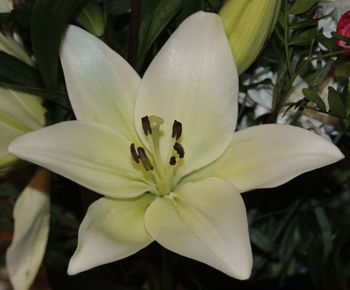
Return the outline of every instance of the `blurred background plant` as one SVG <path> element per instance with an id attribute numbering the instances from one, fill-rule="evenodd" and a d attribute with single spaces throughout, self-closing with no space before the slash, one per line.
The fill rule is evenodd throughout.
<path id="1" fill-rule="evenodd" d="M 57 175 L 52 177 L 50 234 L 44 262 L 50 289 L 161 289 L 161 279 L 172 279 L 175 289 L 313 289 L 317 290 L 350 289 L 350 168 L 349 164 L 350 138 L 350 95 L 349 84 L 350 62 L 349 49 L 350 39 L 344 30 L 335 31 L 342 15 L 350 9 L 350 1 L 302 0 L 271 0 L 266 3 L 271 5 L 265 31 L 265 35 L 253 52 L 248 44 L 243 46 L 244 32 L 232 36 L 227 29 L 228 38 L 236 37 L 231 43 L 234 53 L 236 43 L 248 59 L 240 71 L 240 96 L 239 129 L 263 123 L 286 123 L 307 128 L 334 142 L 347 157 L 342 162 L 305 174 L 278 188 L 248 192 L 243 195 L 247 206 L 254 257 L 253 275 L 249 281 L 237 281 L 207 266 L 166 251 L 155 244 L 124 260 L 96 268 L 73 277 L 65 275 L 68 261 L 75 248 L 78 226 L 89 204 L 96 199 L 97 195 Z M 0 55 L 0 89 L 11 88 L 26 94 L 34 94 L 43 98 L 46 111 L 46 125 L 74 118 L 67 95 L 58 57 L 60 39 L 68 22 L 77 24 L 99 37 L 130 62 L 141 75 L 172 32 L 186 17 L 199 10 L 219 12 L 223 19 L 230 16 L 227 6 L 245 5 L 245 0 L 228 1 L 225 6 L 223 0 L 57 0 L 15 1 L 12 11 L 2 10 L 11 8 L 12 1 L 0 0 L 0 21 L 2 36 L 21 46 L 30 57 L 25 59 L 3 49 Z M 14 202 L 36 169 L 31 165 L 14 169 L 0 178 L 0 264 L 4 265 L 5 250 L 10 243 L 13 226 L 12 215 Z M 251 22 L 249 18 L 241 19 L 239 17 L 258 17 L 258 10 L 235 15 L 238 21 Z M 41 289 L 37 283 L 31 289 Z"/>

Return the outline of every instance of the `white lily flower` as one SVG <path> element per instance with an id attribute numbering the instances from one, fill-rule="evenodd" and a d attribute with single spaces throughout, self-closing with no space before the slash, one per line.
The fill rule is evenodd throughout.
<path id="1" fill-rule="evenodd" d="M 45 169 L 40 168 L 18 198 L 13 213 L 15 221 L 14 230 L 14 238 L 6 253 L 6 263 L 10 280 L 15 290 L 25 290 L 29 289 L 36 275 L 41 263 L 47 243 L 49 227 L 49 213 L 50 201 L 49 196 L 50 176 L 49 172 Z"/>
<path id="2" fill-rule="evenodd" d="M 140 250 L 155 240 L 167 249 L 207 264 L 235 278 L 247 279 L 251 274 L 252 258 L 245 207 L 240 193 L 251 189 L 277 186 L 304 172 L 335 162 L 343 157 L 342 153 L 332 144 L 321 137 L 302 129 L 284 125 L 265 125 L 253 127 L 234 133 L 237 115 L 238 77 L 231 51 L 220 18 L 215 14 L 199 12 L 186 19 L 173 34 L 155 58 L 141 80 L 129 64 L 97 38 L 74 26 L 68 28 L 61 49 L 61 58 L 69 95 L 77 120 L 60 123 L 19 137 L 9 147 L 10 153 L 45 167 L 105 196 L 91 205 L 79 229 L 78 247 L 70 262 L 68 273 L 73 274 L 126 257 Z"/>

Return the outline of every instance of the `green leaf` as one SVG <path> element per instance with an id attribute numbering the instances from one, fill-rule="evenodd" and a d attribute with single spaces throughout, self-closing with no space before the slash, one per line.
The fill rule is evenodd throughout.
<path id="1" fill-rule="evenodd" d="M 305 29 L 309 27 L 313 27 L 317 26 L 319 19 L 308 19 L 306 20 L 305 20 L 294 23 L 293 24 L 289 26 L 289 29 L 293 31 L 296 30 Z"/>
<path id="2" fill-rule="evenodd" d="M 312 28 L 307 30 L 306 30 L 297 35 L 298 36 L 293 37 L 289 43 L 289 45 L 302 46 L 309 46 L 313 39 L 315 39 L 316 35 L 316 28 Z"/>
<path id="3" fill-rule="evenodd" d="M 346 113 L 345 107 L 340 94 L 332 87 L 328 87 L 328 100 L 330 108 L 330 111 L 331 113 L 341 117 L 345 117 Z"/>
<path id="4" fill-rule="evenodd" d="M 0 51 L 0 82 L 16 85 L 32 87 L 41 87 L 41 81 L 40 76 L 37 71 L 25 63 L 14 57 L 5 53 L 5 52 Z"/>
<path id="5" fill-rule="evenodd" d="M 347 86 L 346 102 L 346 116 L 350 116 L 350 81 Z"/>
<path id="6" fill-rule="evenodd" d="M 271 250 L 274 246 L 274 244 L 268 237 L 261 233 L 258 229 L 252 228 L 250 231 L 250 237 L 253 244 L 262 251 L 266 253 L 266 254 L 270 253 Z"/>
<path id="7" fill-rule="evenodd" d="M 350 37 L 345 36 L 336 32 L 331 32 L 333 39 L 338 40 L 342 40 L 349 44 L 350 42 Z"/>
<path id="8" fill-rule="evenodd" d="M 290 7 L 289 14 L 301 14 L 308 11 L 308 10 L 318 2 L 318 0 L 297 0 L 297 2 L 296 0 L 291 8 Z"/>
<path id="9" fill-rule="evenodd" d="M 176 22 L 180 24 L 182 21 L 192 14 L 193 14 L 198 11 L 204 9 L 204 0 L 192 0 L 190 1 L 186 0 L 184 4 L 179 13 L 176 17 Z"/>
<path id="10" fill-rule="evenodd" d="M 29 29 L 31 24 L 31 9 L 30 9 L 27 7 L 19 9 L 13 9 L 9 15 L 10 20 L 15 22 L 18 25 L 24 28 Z"/>
<path id="11" fill-rule="evenodd" d="M 308 83 L 310 88 L 315 91 L 319 91 L 324 81 L 327 77 L 329 74 L 329 73 L 333 68 L 334 60 L 330 59 L 322 66 L 323 67 L 318 66 L 316 71 L 313 73 L 306 75 L 305 78 Z"/>
<path id="12" fill-rule="evenodd" d="M 278 220 L 278 225 L 276 225 L 272 228 L 273 232 L 267 234 L 266 236 L 270 237 L 271 244 L 272 243 L 276 243 L 276 242 L 286 230 L 288 228 L 288 224 L 293 220 L 293 218 L 304 201 L 302 199 L 298 199 L 288 208 L 288 212 L 287 213 L 283 218 Z M 265 266 L 268 261 L 268 257 L 264 257 L 264 258 L 260 260 L 255 263 L 254 271 L 253 275 L 258 272 Z M 270 254 L 271 256 L 275 254 L 274 247 L 271 248 Z"/>
<path id="13" fill-rule="evenodd" d="M 324 210 L 320 204 L 315 199 L 311 199 L 310 202 L 313 208 L 313 210 L 320 228 L 321 230 L 321 235 L 323 247 L 323 258 L 325 262 L 332 250 L 333 236 L 332 227 L 328 218 Z"/>
<path id="14" fill-rule="evenodd" d="M 58 52 L 61 38 L 67 23 L 68 18 L 74 9 L 79 3 L 82 0 L 36 0 L 33 8 L 31 22 L 31 38 L 34 52 L 37 64 L 45 84 L 49 92 L 53 95 L 57 85 L 57 71 L 59 55 Z"/>
<path id="15" fill-rule="evenodd" d="M 159 1 L 149 0 L 144 2 L 144 7 L 146 10 L 140 28 L 140 34 L 138 56 L 136 67 L 139 71 L 143 64 L 145 58 L 147 54 L 153 43 L 179 10 L 185 1 L 186 0 L 163 0 Z"/>
<path id="16" fill-rule="evenodd" d="M 105 5 L 107 8 L 107 12 L 115 15 L 120 14 L 127 13 L 127 12 L 131 7 L 131 0 L 105 0 Z"/>
<path id="17" fill-rule="evenodd" d="M 298 216 L 296 215 L 287 226 L 283 235 L 278 251 L 279 259 L 281 262 L 281 267 L 280 274 L 282 279 L 287 273 L 288 266 L 292 263 L 293 259 L 293 255 L 295 252 L 297 248 L 300 243 L 300 239 L 296 238 L 297 234 L 297 229 L 298 223 L 297 225 Z"/>
<path id="18" fill-rule="evenodd" d="M 303 94 L 307 100 L 314 102 L 320 110 L 325 112 L 326 110 L 326 106 L 325 104 L 319 95 L 315 92 L 307 88 L 303 88 L 305 89 L 302 89 Z"/>
<path id="19" fill-rule="evenodd" d="M 337 64 L 335 71 L 335 74 L 337 78 L 348 78 L 348 77 L 350 70 L 350 61 L 346 62 Z"/>
<path id="20" fill-rule="evenodd" d="M 322 32 L 322 29 L 321 31 L 316 33 L 316 40 L 325 47 L 331 52 L 337 48 L 338 48 L 335 43 L 334 39 L 326 37 Z"/>
<path id="21" fill-rule="evenodd" d="M 10 18 L 10 13 L 0 13 L 0 24 L 2 25 L 8 22 Z"/>
<path id="22" fill-rule="evenodd" d="M 104 19 L 101 7 L 95 2 L 91 1 L 90 1 L 82 8 L 80 12 L 76 18 L 76 21 L 91 33 L 97 36 L 101 36 L 103 34 L 104 30 Z"/>
<path id="23" fill-rule="evenodd" d="M 223 1 L 219 0 L 208 0 L 208 2 L 214 10 L 219 10 L 223 4 Z"/>

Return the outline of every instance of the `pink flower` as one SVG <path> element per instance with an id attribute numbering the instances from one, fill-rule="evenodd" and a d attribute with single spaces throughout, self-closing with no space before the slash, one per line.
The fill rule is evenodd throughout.
<path id="1" fill-rule="evenodd" d="M 347 37 L 350 37 L 350 9 L 349 11 L 343 14 L 339 20 L 337 26 L 337 33 L 338 33 Z M 345 41 L 341 40 L 337 40 L 336 43 L 339 47 L 341 47 L 345 49 L 350 49 L 350 45 L 348 45 Z M 343 54 L 350 55 L 350 52 L 347 52 Z"/>

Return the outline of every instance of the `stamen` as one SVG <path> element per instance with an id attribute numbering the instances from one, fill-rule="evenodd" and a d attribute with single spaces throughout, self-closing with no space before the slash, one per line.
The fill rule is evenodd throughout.
<path id="1" fill-rule="evenodd" d="M 173 166 L 176 164 L 176 160 L 175 156 L 172 156 L 170 159 L 169 164 Z"/>
<path id="2" fill-rule="evenodd" d="M 180 158 L 184 158 L 185 153 L 184 150 L 183 146 L 180 143 L 176 142 L 173 147 L 176 152 L 178 153 L 179 157 Z"/>
<path id="3" fill-rule="evenodd" d="M 140 159 L 142 164 L 146 171 L 153 170 L 153 167 L 150 161 L 147 156 L 145 151 L 144 148 L 140 147 L 137 148 L 138 155 Z"/>
<path id="4" fill-rule="evenodd" d="M 181 136 L 182 132 L 182 125 L 180 121 L 179 123 L 176 119 L 173 124 L 172 131 L 172 138 L 176 138 L 177 141 Z"/>
<path id="5" fill-rule="evenodd" d="M 148 134 L 152 134 L 152 131 L 150 123 L 148 116 L 143 116 L 145 117 L 141 118 L 142 125 L 144 132 L 145 135 L 148 136 Z"/>
<path id="6" fill-rule="evenodd" d="M 151 129 L 158 129 L 164 122 L 164 120 L 160 117 L 152 115 L 151 115 L 148 117 Z"/>
<path id="7" fill-rule="evenodd" d="M 133 142 L 130 146 L 130 149 L 133 160 L 137 163 L 141 162 L 140 161 L 140 156 L 137 154 L 134 143 Z"/>

